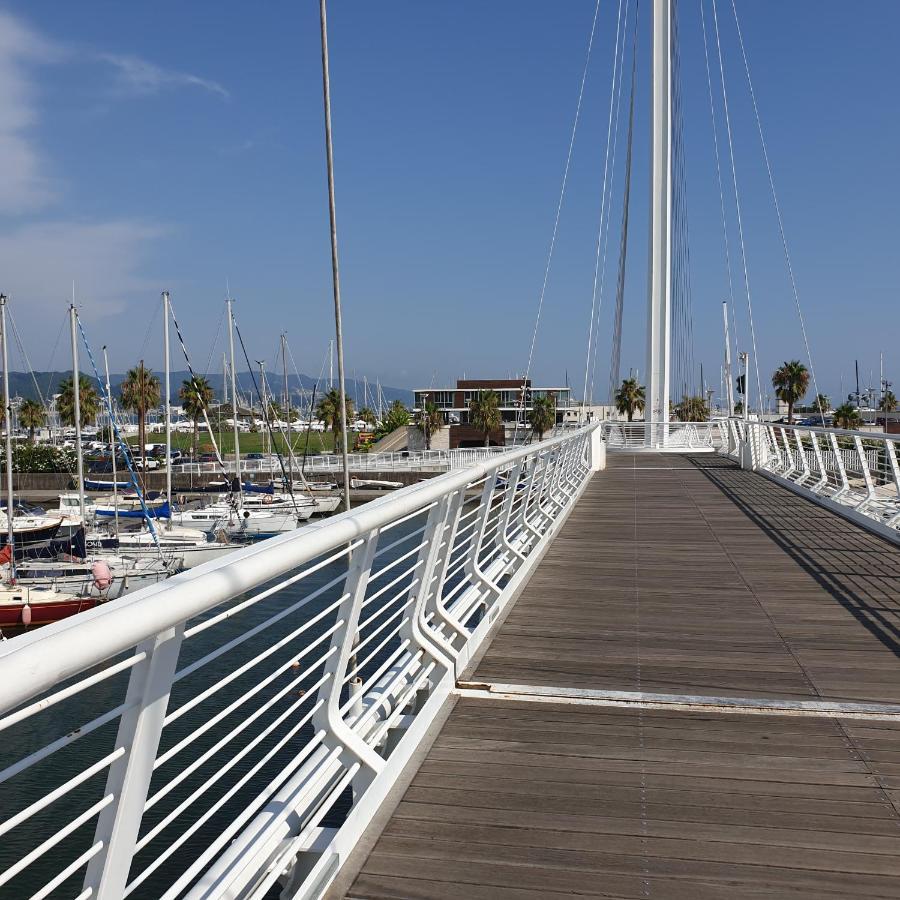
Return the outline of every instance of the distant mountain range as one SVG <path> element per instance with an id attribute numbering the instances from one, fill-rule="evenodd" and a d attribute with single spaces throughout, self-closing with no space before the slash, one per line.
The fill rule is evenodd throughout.
<path id="1" fill-rule="evenodd" d="M 18 396 L 31 399 L 39 399 L 41 393 L 45 401 L 59 391 L 59 383 L 69 377 L 72 372 L 35 372 L 34 374 L 9 371 L 10 391 L 13 397 Z M 302 396 L 307 399 L 316 385 L 316 379 L 304 374 L 289 376 L 288 381 L 292 402 L 296 402 Z M 390 403 L 397 399 L 407 405 L 412 405 L 414 395 L 410 390 L 385 386 L 381 386 L 383 402 Z M 257 391 L 250 372 L 237 372 L 238 390 L 245 400 L 252 395 L 253 402 L 258 402 Z M 172 393 L 170 399 L 173 404 L 179 404 L 178 389 L 190 376 L 189 371 L 173 371 L 170 375 Z M 347 379 L 348 395 L 362 406 L 365 383 L 361 380 Z M 268 391 L 280 401 L 283 391 L 282 378 L 277 375 L 273 377 L 267 375 Z M 219 373 L 206 376 L 218 400 L 222 398 L 223 375 Z M 110 379 L 113 393 L 117 395 L 125 374 L 111 372 Z M 368 383 L 369 405 L 377 405 L 374 384 Z M 317 389 L 319 396 L 328 389 L 327 378 Z M 163 372 L 156 372 L 157 376 L 163 381 Z M 257 373 L 256 382 L 259 386 L 259 377 Z M 34 382 L 40 387 L 40 394 Z"/>

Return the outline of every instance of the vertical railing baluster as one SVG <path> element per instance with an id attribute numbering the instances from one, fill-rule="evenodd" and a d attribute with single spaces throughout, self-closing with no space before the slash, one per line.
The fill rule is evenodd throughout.
<path id="1" fill-rule="evenodd" d="M 100 813 L 96 826 L 94 842 L 102 842 L 104 850 L 88 862 L 83 887 L 99 900 L 120 900 L 125 890 L 139 832 L 167 709 L 169 697 L 184 632 L 183 623 L 141 643 L 136 649 L 147 657 L 132 669 L 124 702 L 129 708 L 121 715 L 115 746 L 125 748 L 125 754 L 113 763 L 108 773 L 104 797 L 112 794 L 116 799 Z"/>
<path id="2" fill-rule="evenodd" d="M 326 700 L 313 717 L 314 728 L 326 731 L 325 744 L 340 749 L 343 765 L 349 765 L 358 760 L 369 770 L 365 777 L 371 778 L 383 767 L 384 761 L 345 720 L 341 710 L 344 681 L 358 642 L 359 621 L 379 537 L 379 529 L 366 534 L 362 544 L 353 549 L 343 590 L 343 598 L 337 610 L 337 622 L 342 623 L 332 636 L 330 652 L 325 664 L 323 675 L 325 679 L 318 695 Z"/>
<path id="3" fill-rule="evenodd" d="M 841 484 L 837 491 L 832 495 L 835 499 L 846 493 L 849 489 L 849 483 L 842 453 L 836 435 L 833 431 L 829 433 L 830 441 Z"/>
<path id="4" fill-rule="evenodd" d="M 854 435 L 854 445 L 860 464 L 866 490 L 866 495 L 856 506 L 857 511 L 861 511 L 876 498 L 874 486 L 862 441 L 859 435 Z"/>

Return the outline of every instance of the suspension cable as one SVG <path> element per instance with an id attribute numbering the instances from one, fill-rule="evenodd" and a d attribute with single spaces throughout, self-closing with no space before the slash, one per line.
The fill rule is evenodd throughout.
<path id="1" fill-rule="evenodd" d="M 759 409 L 762 413 L 762 395 L 757 344 L 752 309 L 752 303 L 743 227 L 734 153 L 733 140 L 724 71 L 724 67 L 717 13 L 717 0 L 712 0 L 712 5 L 724 109 L 735 200 L 735 208 L 739 235 L 744 281 L 747 299 L 749 324 L 757 385 Z M 745 383 L 745 401 L 750 409 L 748 387 Z"/>
<path id="2" fill-rule="evenodd" d="M 609 399 L 611 400 L 618 385 L 621 361 L 622 318 L 623 314 L 629 219 L 632 160 L 636 76 L 636 46 L 640 7 L 637 1 L 632 47 L 632 61 L 626 157 L 625 166 L 620 248 L 617 279 L 616 302 L 613 327 L 612 348 L 609 377 Z"/>
<path id="3" fill-rule="evenodd" d="M 728 289 L 728 307 L 730 311 L 732 336 L 734 347 L 733 358 L 737 361 L 739 341 L 733 284 L 733 276 L 724 192 L 722 177 L 717 123 L 715 113 L 706 25 L 705 20 L 705 0 L 700 0 L 701 23 L 704 47 L 704 53 L 713 137 L 716 165 L 716 170 L 724 244 Z"/>
<path id="4" fill-rule="evenodd" d="M 596 247 L 588 337 L 585 361 L 585 371 L 582 401 L 582 416 L 589 397 L 589 373 L 592 357 L 592 349 L 594 345 L 594 328 L 595 316 L 599 315 L 597 308 L 598 286 L 600 279 L 600 263 L 604 234 L 604 225 L 607 202 L 609 168 L 615 100 L 615 94 L 619 64 L 619 52 L 623 2 L 619 0 L 615 41 L 614 60 L 610 89 L 605 158 L 601 197 L 601 204 Z M 618 117 L 616 108 L 616 125 L 618 124 Z"/>
<path id="5" fill-rule="evenodd" d="M 736 6 L 732 0 L 732 7 L 740 46 L 759 135 L 778 224 L 782 245 L 808 361 L 816 395 L 816 401 L 823 424 L 825 411 L 822 406 L 813 360 L 803 317 L 797 285 L 789 251 L 780 205 L 777 194 L 771 165 L 756 97 Z"/>
<path id="6" fill-rule="evenodd" d="M 576 105 L 576 109 L 567 153 L 562 182 L 539 300 L 538 307 L 529 353 L 527 366 L 523 377 L 521 409 L 524 417 L 524 394 L 531 371 L 536 343 L 555 245 L 558 233 L 561 211 L 566 191 L 569 172 L 580 115 L 600 6 L 600 0 L 596 0 L 586 56 Z"/>

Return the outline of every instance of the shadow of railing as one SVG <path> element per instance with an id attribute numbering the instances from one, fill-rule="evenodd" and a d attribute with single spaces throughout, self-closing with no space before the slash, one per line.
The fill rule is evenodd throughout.
<path id="1" fill-rule="evenodd" d="M 870 633 L 896 655 L 900 655 L 900 550 L 886 540 L 755 473 L 741 470 L 732 460 L 719 456 L 689 456 L 694 466 L 699 470 L 758 527 Z"/>

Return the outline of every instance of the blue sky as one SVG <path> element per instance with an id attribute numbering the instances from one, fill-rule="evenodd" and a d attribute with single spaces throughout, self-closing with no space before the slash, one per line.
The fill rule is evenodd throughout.
<path id="1" fill-rule="evenodd" d="M 299 370 L 317 374 L 333 330 L 323 149 L 317 4 L 216 2 L 133 4 L 92 0 L 91 4 L 10 2 L 0 6 L 0 276 L 34 368 L 68 366 L 65 340 L 58 338 L 73 280 L 91 341 L 110 346 L 112 368 L 161 361 L 158 293 L 169 288 L 198 370 L 217 364 L 225 345 L 216 337 L 227 282 L 252 356 L 273 359 L 280 331 L 286 329 Z M 526 364 L 594 2 L 335 3 L 330 12 L 338 212 L 349 372 L 408 388 L 468 377 L 521 374 Z M 846 392 L 856 356 L 867 381 L 884 349 L 888 374 L 898 381 L 900 191 L 896 174 L 900 135 L 896 106 L 898 6 L 895 2 L 738 2 L 821 389 L 836 396 L 843 373 Z M 598 30 L 532 373 L 540 382 L 583 382 L 617 4 L 601 0 Z M 718 0 L 762 379 L 783 359 L 805 356 L 727 0 Z M 721 300 L 727 294 L 698 1 L 680 4 L 695 348 L 717 389 L 721 347 Z M 643 369 L 646 280 L 649 3 L 643 2 L 640 36 L 632 216 L 622 366 Z M 600 327 L 596 393 L 606 385 L 624 150 L 620 142 L 615 174 L 608 270 Z M 746 314 L 739 311 L 739 330 L 746 345 Z"/>

